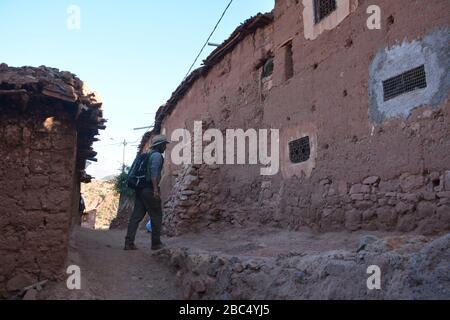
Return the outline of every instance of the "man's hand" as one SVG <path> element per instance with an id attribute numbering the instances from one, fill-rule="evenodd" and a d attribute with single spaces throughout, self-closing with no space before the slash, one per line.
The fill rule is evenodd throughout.
<path id="1" fill-rule="evenodd" d="M 154 192 L 154 197 L 159 200 L 161 197 L 159 192 L 159 188 L 158 183 L 156 178 L 151 178 Z"/>

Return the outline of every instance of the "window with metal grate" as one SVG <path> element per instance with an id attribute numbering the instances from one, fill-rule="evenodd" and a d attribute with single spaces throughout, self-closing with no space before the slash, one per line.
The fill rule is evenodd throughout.
<path id="1" fill-rule="evenodd" d="M 318 23 L 322 20 L 328 16 L 337 9 L 337 7 L 336 0 L 313 0 L 314 6 L 315 23 L 317 24 Z"/>
<path id="2" fill-rule="evenodd" d="M 295 164 L 297 164 L 305 162 L 309 160 L 311 155 L 311 151 L 310 138 L 309 136 L 293 141 L 289 143 L 289 147 L 290 161 Z"/>
<path id="3" fill-rule="evenodd" d="M 421 66 L 394 77 L 384 81 L 383 80 L 384 100 L 385 102 L 403 94 L 419 89 L 423 89 L 427 87 L 426 73 L 424 64 Z"/>

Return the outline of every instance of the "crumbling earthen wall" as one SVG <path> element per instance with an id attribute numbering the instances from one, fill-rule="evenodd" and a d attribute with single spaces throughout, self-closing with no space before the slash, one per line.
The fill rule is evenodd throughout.
<path id="1" fill-rule="evenodd" d="M 77 139 L 76 129 L 71 121 L 65 117 L 64 113 L 55 116 L 54 110 L 44 106 L 39 106 L 31 109 L 24 115 L 11 111 L 0 114 L 0 155 L 2 162 L 0 177 L 1 218 L 0 251 L 1 260 L 0 269 L 0 292 L 13 292 L 40 281 L 50 279 L 62 270 L 66 259 L 73 204 L 72 193 L 75 180 L 76 148 Z"/>
<path id="2" fill-rule="evenodd" d="M 71 227 L 80 223 L 79 207 L 80 191 L 80 182 L 89 182 L 91 178 L 85 171 L 86 159 L 95 160 L 96 153 L 91 147 L 99 130 L 105 128 L 99 96 L 89 90 L 84 83 L 73 74 L 42 66 L 38 68 L 29 67 L 15 68 L 2 63 L 0 69 L 0 156 L 2 163 L 0 169 L 0 297 L 8 298 L 20 295 L 26 287 L 47 280 L 52 280 L 64 273 Z"/>
<path id="3" fill-rule="evenodd" d="M 203 121 L 204 129 L 212 128 L 224 131 L 228 128 L 247 128 L 262 127 L 263 109 L 260 73 L 260 65 L 270 54 L 272 48 L 272 38 L 273 30 L 271 24 L 263 29 L 258 29 L 255 34 L 246 38 L 216 66 L 211 70 L 207 77 L 198 79 L 184 99 L 180 101 L 173 113 L 163 124 L 163 128 L 170 137 L 174 129 L 185 128 L 193 132 L 194 121 Z M 169 232 L 184 232 L 191 229 L 197 222 L 201 224 L 221 221 L 234 222 L 233 219 L 245 219 L 251 217 L 234 197 L 244 194 L 242 188 L 246 186 L 248 182 L 258 178 L 257 168 L 242 167 L 238 170 L 232 166 L 222 168 L 206 166 L 187 166 L 183 168 L 174 166 L 171 162 L 167 161 L 166 173 L 162 182 L 164 194 L 171 194 L 167 202 L 166 215 L 167 220 L 166 227 Z M 225 179 L 228 174 L 228 179 L 234 178 L 240 180 L 231 183 Z M 258 195 L 253 193 L 251 202 L 256 202 Z M 167 155 L 171 154 L 169 148 Z"/>
<path id="4" fill-rule="evenodd" d="M 434 0 L 425 2 L 411 1 L 351 1 L 351 13 L 333 29 L 323 31 L 313 41 L 305 38 L 302 1 L 278 0 L 276 4 L 273 23 L 246 37 L 203 77 L 199 78 L 178 102 L 173 112 L 163 120 L 163 127 L 169 136 L 175 129 L 186 128 L 192 131 L 194 121 L 204 120 L 204 128 L 280 129 L 281 171 L 274 177 L 260 176 L 260 166 L 197 166 L 181 168 L 169 167 L 163 184 L 165 193 L 170 195 L 166 211 L 169 233 L 184 232 L 216 222 L 237 224 L 260 223 L 295 229 L 305 225 L 319 231 L 344 230 L 393 230 L 405 232 L 436 233 L 450 230 L 450 104 L 448 100 L 448 41 L 438 49 L 428 39 L 442 39 L 440 34 L 449 34 L 449 17 L 446 1 Z M 401 112 L 373 118 L 372 89 L 373 67 L 379 54 L 405 42 L 408 47 L 415 40 L 438 61 L 429 64 L 429 90 L 437 90 L 428 100 L 405 110 L 394 104 Z M 307 169 L 290 163 L 288 143 L 309 134 L 313 143 Z M 382 9 L 382 30 L 368 30 L 366 8 L 374 3 Z M 261 80 L 261 60 L 274 54 L 274 72 L 270 79 Z M 286 77 L 286 46 L 292 51 L 293 77 Z M 414 102 L 425 91 L 420 90 L 407 95 Z M 435 82 L 433 71 L 446 70 Z M 391 62 L 393 70 L 397 69 L 394 58 Z"/>

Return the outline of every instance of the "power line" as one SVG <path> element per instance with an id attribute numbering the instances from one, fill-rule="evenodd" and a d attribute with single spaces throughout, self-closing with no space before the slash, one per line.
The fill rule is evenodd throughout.
<path id="1" fill-rule="evenodd" d="M 116 146 L 120 146 L 124 143 L 116 143 L 114 144 L 103 145 L 95 146 L 95 148 L 111 147 Z"/>
<path id="2" fill-rule="evenodd" d="M 223 12 L 220 18 L 216 24 L 213 30 L 209 36 L 205 43 L 198 54 L 186 75 L 184 79 L 186 79 L 189 75 L 195 65 L 202 53 L 206 46 L 208 45 L 209 41 L 215 32 L 220 23 L 234 0 L 231 0 Z"/>
<path id="3" fill-rule="evenodd" d="M 118 147 L 125 145 L 124 144 L 124 142 L 119 142 L 121 143 L 116 143 L 104 145 L 100 145 L 94 147 L 96 148 L 113 147 L 113 146 Z M 138 139 L 138 140 L 132 142 L 124 141 L 128 144 L 134 144 L 142 141 L 140 140 L 142 139 Z"/>

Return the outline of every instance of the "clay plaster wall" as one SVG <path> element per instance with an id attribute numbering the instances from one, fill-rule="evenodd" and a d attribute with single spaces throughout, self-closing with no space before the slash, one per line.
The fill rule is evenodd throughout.
<path id="1" fill-rule="evenodd" d="M 79 184 L 75 177 L 76 149 L 77 135 L 73 122 L 63 113 L 59 113 L 43 105 L 30 107 L 25 114 L 17 113 L 13 110 L 6 111 L 3 105 L 0 117 L 0 158 L 2 162 L 0 169 L 0 227 L 2 231 L 0 235 L 0 295 L 7 296 L 39 281 L 51 279 L 62 271 L 66 260 L 69 234 L 72 219 L 77 215 L 78 200 L 74 195 Z"/>
<path id="2" fill-rule="evenodd" d="M 283 156 L 280 173 L 273 177 L 261 177 L 258 166 L 231 166 L 209 167 L 199 166 L 180 168 L 168 165 L 162 188 L 167 196 L 166 218 L 168 233 L 182 233 L 217 223 L 241 225 L 259 223 L 294 229 L 306 226 L 319 231 L 368 229 L 373 230 L 395 230 L 405 232 L 435 233 L 450 230 L 450 105 L 448 101 L 448 88 L 440 93 L 441 101 L 437 104 L 422 104 L 410 110 L 408 117 L 391 117 L 377 124 L 370 117 L 369 88 L 372 80 L 370 70 L 378 53 L 400 43 L 423 39 L 448 26 L 449 16 L 446 0 L 431 0 L 426 3 L 418 1 L 371 1 L 382 8 L 382 30 L 369 30 L 366 26 L 368 2 L 361 0 L 335 28 L 324 30 L 313 40 L 305 37 L 304 6 L 301 1 L 278 0 L 274 11 L 275 23 L 249 36 L 205 77 L 198 80 L 163 124 L 169 136 L 177 128 L 192 128 L 194 120 L 203 120 L 207 127 L 223 130 L 229 128 L 280 128 L 280 153 L 286 155 L 287 141 L 309 134 L 313 142 L 311 159 L 305 164 L 294 166 Z M 254 69 L 269 50 L 274 53 L 274 70 L 269 87 L 261 85 L 261 70 Z M 294 75 L 288 80 L 285 76 L 285 45 L 289 40 L 292 44 Z"/>

